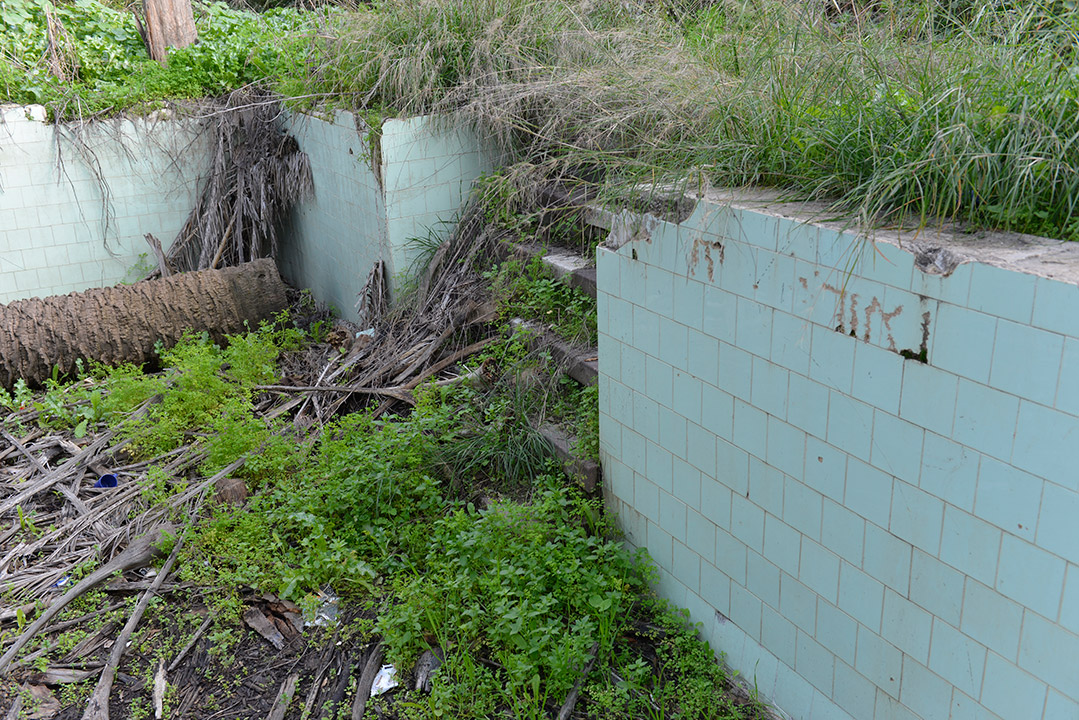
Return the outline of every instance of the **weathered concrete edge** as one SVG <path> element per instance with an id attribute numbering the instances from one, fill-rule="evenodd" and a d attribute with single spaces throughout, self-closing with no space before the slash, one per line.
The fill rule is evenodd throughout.
<path id="1" fill-rule="evenodd" d="M 707 191 L 700 199 L 700 205 L 737 210 L 746 210 L 791 220 L 808 226 L 824 228 L 862 238 L 870 242 L 892 245 L 914 256 L 916 268 L 929 274 L 947 275 L 963 263 L 980 263 L 1003 269 L 1079 285 L 1079 243 L 1008 231 L 971 230 L 959 223 L 949 221 L 926 227 L 878 228 L 860 226 L 855 221 L 834 219 L 835 214 L 825 202 L 784 200 L 780 191 L 767 189 L 718 188 Z M 628 211 L 618 212 L 592 204 L 584 213 L 586 221 L 597 227 L 612 231 L 607 246 L 616 247 L 648 235 L 664 220 L 653 215 Z M 691 225 L 699 210 L 680 224 Z"/>

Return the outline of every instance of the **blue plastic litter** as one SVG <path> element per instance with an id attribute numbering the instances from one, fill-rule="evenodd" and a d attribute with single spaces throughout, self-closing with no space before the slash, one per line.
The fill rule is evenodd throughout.
<path id="1" fill-rule="evenodd" d="M 95 488 L 115 488 L 118 484 L 118 479 L 116 475 L 111 473 L 102 475 L 93 486 Z"/>

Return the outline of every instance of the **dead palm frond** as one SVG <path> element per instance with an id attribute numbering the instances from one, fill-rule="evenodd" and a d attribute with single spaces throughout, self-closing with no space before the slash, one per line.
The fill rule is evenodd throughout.
<path id="1" fill-rule="evenodd" d="M 236 91 L 227 96 L 216 110 L 202 118 L 214 135 L 212 162 L 201 193 L 187 220 L 167 253 L 168 264 L 176 271 L 199 270 L 237 265 L 259 258 L 277 256 L 279 225 L 289 207 L 312 191 L 313 187 L 308 159 L 293 138 L 282 132 L 279 124 L 280 104 L 266 91 L 256 87 Z"/>

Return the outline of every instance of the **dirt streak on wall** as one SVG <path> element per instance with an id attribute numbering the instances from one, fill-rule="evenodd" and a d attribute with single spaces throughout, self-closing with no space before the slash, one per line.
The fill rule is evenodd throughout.
<path id="1" fill-rule="evenodd" d="M 835 226 L 791 219 L 796 210 L 736 196 L 703 201 L 682 224 L 621 216 L 611 242 L 598 250 L 600 436 L 606 497 L 632 543 L 646 548 L 660 568 L 659 591 L 687 608 L 713 646 L 762 693 L 796 718 L 930 718 L 962 705 L 981 717 L 1058 719 L 1079 713 L 1079 612 L 1079 525 L 1079 321 L 1074 310 L 1079 294 L 1079 247 L 1028 237 L 878 234 L 878 243 Z"/>

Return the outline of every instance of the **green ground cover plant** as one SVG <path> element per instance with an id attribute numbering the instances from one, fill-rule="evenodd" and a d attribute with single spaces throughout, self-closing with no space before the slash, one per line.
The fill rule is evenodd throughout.
<path id="1" fill-rule="evenodd" d="M 510 383 L 502 380 L 480 389 L 466 382 L 420 387 L 416 406 L 405 414 L 374 419 L 369 409 L 341 416 L 312 437 L 255 417 L 250 409 L 259 385 L 276 381 L 278 362 L 289 353 L 302 352 L 311 337 L 282 318 L 217 346 L 204 336 L 189 335 L 171 349 L 160 348 L 160 370 L 97 367 L 68 383 L 57 378 L 45 392 L 24 391 L 3 398 L 6 405 L 53 396 L 66 412 L 37 418 L 48 427 L 71 427 L 79 418 L 71 411 L 96 392 L 102 409 L 99 430 L 110 424 L 128 435 L 136 457 L 166 456 L 184 441 L 205 449 L 199 474 L 208 474 L 244 452 L 251 456 L 238 475 L 247 479 L 254 493 L 243 506 L 213 505 L 186 534 L 179 579 L 214 592 L 200 593 L 217 617 L 209 633 L 217 660 L 224 662 L 243 632 L 241 591 L 270 592 L 313 609 L 321 591 L 341 596 L 344 608 L 361 608 L 366 614 L 356 630 L 364 638 L 383 638 L 388 660 L 406 669 L 429 647 L 439 645 L 446 656 L 430 694 L 399 692 L 390 701 L 398 717 L 546 717 L 576 682 L 593 651 L 599 660 L 585 683 L 579 706 L 602 717 L 757 718 L 757 707 L 733 702 L 724 691 L 729 679 L 683 616 L 669 610 L 649 592 L 650 561 L 624 548 L 598 500 L 585 498 L 545 453 L 513 449 L 531 431 L 527 414 L 507 411 Z M 162 636 L 159 626 L 149 626 L 132 638 L 133 654 L 152 658 L 174 658 L 201 620 L 192 614 Z M 510 336 L 476 363 L 499 364 L 505 379 L 539 367 L 542 361 Z M 61 636 L 38 660 L 45 667 L 107 621 L 126 618 L 123 608 Z M 178 488 L 150 471 L 143 501 L 164 507 Z M 483 462 L 464 462 L 479 437 L 487 447 L 520 457 L 516 470 L 490 453 Z M 100 592 L 82 598 L 64 617 L 92 611 L 105 597 Z M 153 398 L 151 428 L 130 421 L 131 412 Z M 89 688 L 84 683 L 65 690 L 67 701 L 83 702 Z M 156 660 L 140 670 L 150 687 Z M 581 390 L 558 401 L 580 403 Z M 150 710 L 147 698 L 135 698 L 141 712 Z M 352 630 L 333 629 L 334 643 Z"/>
<path id="2" fill-rule="evenodd" d="M 165 66 L 151 60 L 136 27 L 132 12 L 93 0 L 76 0 L 54 3 L 47 0 L 5 0 L 0 6 L 0 101 L 45 104 L 54 119 L 73 119 L 137 108 L 152 109 L 171 99 L 191 99 L 217 96 L 250 83 L 272 79 L 294 61 L 287 55 L 291 38 L 309 28 L 315 15 L 288 8 L 273 9 L 261 14 L 235 9 L 219 1 L 195 4 L 195 20 L 200 42 L 187 48 L 172 50 Z"/>
<path id="3" fill-rule="evenodd" d="M 596 301 L 578 289 L 572 288 L 559 278 L 553 276 L 538 256 L 529 261 L 515 259 L 507 260 L 484 274 L 491 282 L 492 292 L 499 306 L 503 319 L 519 318 L 534 319 L 550 326 L 554 332 L 564 339 L 594 348 L 598 340 L 596 321 Z"/>

